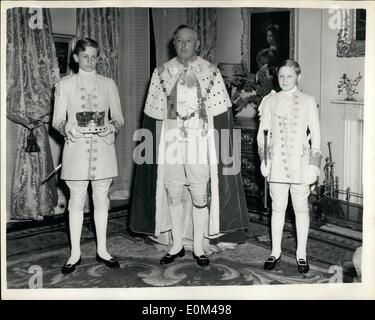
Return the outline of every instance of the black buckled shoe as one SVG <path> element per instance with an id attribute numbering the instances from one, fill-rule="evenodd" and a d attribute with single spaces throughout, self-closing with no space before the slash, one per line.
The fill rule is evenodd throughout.
<path id="1" fill-rule="evenodd" d="M 100 257 L 97 252 L 96 257 L 97 262 L 100 262 L 105 264 L 108 268 L 113 268 L 111 269 L 117 268 L 121 267 L 120 266 L 119 262 L 113 258 L 106 260 Z"/>
<path id="2" fill-rule="evenodd" d="M 160 264 L 168 264 L 173 262 L 176 258 L 177 257 L 183 257 L 185 254 L 185 250 L 183 246 L 182 249 L 176 254 L 172 254 L 168 253 L 163 256 L 160 261 Z"/>
<path id="3" fill-rule="evenodd" d="M 61 272 L 61 273 L 65 275 L 68 274 L 69 274 L 75 271 L 77 265 L 80 265 L 81 261 L 81 256 L 78 261 L 74 264 L 67 264 L 67 263 L 62 267 Z"/>
<path id="4" fill-rule="evenodd" d="M 303 259 L 299 259 L 297 262 L 297 264 L 298 272 L 301 273 L 305 274 L 306 273 L 309 271 L 309 265 L 307 261 L 308 260 Z"/>
<path id="5" fill-rule="evenodd" d="M 275 256 L 270 256 L 266 261 L 264 264 L 264 269 L 267 270 L 273 270 L 278 262 L 279 262 L 281 258 L 281 254 L 277 260 Z"/>
<path id="6" fill-rule="evenodd" d="M 198 265 L 204 267 L 209 265 L 209 260 L 207 256 L 205 255 L 200 255 L 199 257 L 193 252 L 192 251 L 193 257 L 196 261 Z"/>

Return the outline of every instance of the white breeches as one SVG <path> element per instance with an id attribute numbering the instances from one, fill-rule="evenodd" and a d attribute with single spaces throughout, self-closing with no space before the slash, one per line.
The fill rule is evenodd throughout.
<path id="1" fill-rule="evenodd" d="M 207 206 L 207 184 L 209 177 L 209 168 L 207 160 L 197 162 L 193 161 L 189 161 L 189 152 L 191 153 L 191 147 L 188 146 L 186 142 L 176 142 L 177 146 L 176 150 L 179 161 L 173 164 L 167 163 L 165 165 L 165 186 L 167 191 L 168 201 L 170 205 L 175 205 L 182 202 L 183 190 L 184 185 L 188 185 L 192 200 L 194 206 L 200 208 Z"/>
<path id="2" fill-rule="evenodd" d="M 271 222 L 272 244 L 272 251 L 271 255 L 275 256 L 276 258 L 280 256 L 281 250 L 282 235 L 285 218 L 285 211 L 287 207 L 289 191 L 290 190 L 296 220 L 297 242 L 297 247 L 296 254 L 297 260 L 301 258 L 306 259 L 306 248 L 308 236 L 309 224 L 309 220 L 308 197 L 310 193 L 309 185 L 295 185 L 287 184 L 269 183 L 270 194 L 272 199 L 272 215 Z"/>
<path id="3" fill-rule="evenodd" d="M 70 198 L 68 207 L 69 211 L 78 212 L 83 211 L 86 199 L 87 189 L 89 182 L 88 180 L 67 180 L 65 181 L 68 186 L 70 190 Z M 93 193 L 94 211 L 100 211 L 104 210 L 108 211 L 109 201 L 108 195 L 109 187 L 113 179 L 109 178 L 110 179 L 92 180 L 91 183 Z"/>
<path id="4" fill-rule="evenodd" d="M 287 208 L 289 191 L 290 190 L 293 206 L 296 215 L 302 213 L 308 213 L 308 197 L 310 193 L 310 189 L 308 185 L 283 184 L 277 183 L 270 183 L 269 186 L 270 193 L 272 200 L 272 210 L 279 212 L 285 212 L 286 208 Z"/>

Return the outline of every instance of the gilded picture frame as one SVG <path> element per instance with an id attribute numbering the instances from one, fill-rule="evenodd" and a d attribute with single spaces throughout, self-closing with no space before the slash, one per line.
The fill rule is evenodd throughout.
<path id="1" fill-rule="evenodd" d="M 337 57 L 360 57 L 365 56 L 365 38 L 366 16 L 366 9 L 342 9 L 341 13 L 342 21 L 342 26 L 338 34 L 337 49 Z"/>
<path id="2" fill-rule="evenodd" d="M 288 20 L 288 25 L 280 26 L 288 29 L 287 38 L 289 49 L 289 54 L 287 58 L 294 59 L 296 58 L 297 42 L 296 44 L 297 38 L 296 34 L 297 26 L 296 27 L 297 19 L 296 17 L 297 13 L 297 9 L 283 8 L 242 8 L 241 12 L 243 24 L 243 32 L 241 40 L 241 62 L 246 73 L 250 72 L 255 69 L 252 65 L 254 60 L 252 50 L 251 49 L 254 44 L 254 39 L 252 39 L 252 34 L 251 30 L 252 22 L 256 15 L 263 15 L 263 17 L 271 16 L 276 17 L 280 14 L 280 15 L 284 15 L 287 13 L 289 17 Z M 263 25 L 261 29 L 265 29 Z M 261 30 L 264 32 L 266 30 Z"/>

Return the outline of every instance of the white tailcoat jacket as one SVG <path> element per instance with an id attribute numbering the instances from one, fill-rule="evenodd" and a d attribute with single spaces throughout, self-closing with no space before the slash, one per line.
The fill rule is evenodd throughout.
<path id="1" fill-rule="evenodd" d="M 109 120 L 116 121 L 116 128 L 123 125 L 124 121 L 117 87 L 114 80 L 97 74 L 93 75 L 95 78 L 95 88 L 89 98 L 85 89 L 85 77 L 78 74 L 74 74 L 61 79 L 57 84 L 55 94 L 55 102 L 53 120 L 53 127 L 61 132 L 61 125 L 65 120 L 69 124 L 77 124 L 76 113 L 86 111 L 105 111 L 105 125 L 108 125 Z M 64 146 L 62 161 L 62 167 L 61 178 L 65 180 L 94 180 L 110 178 L 118 175 L 118 169 L 114 143 L 113 138 L 109 136 L 103 137 L 94 134 L 90 137 L 86 136 L 78 139 L 74 142 L 67 140 Z"/>
<path id="2" fill-rule="evenodd" d="M 320 167 L 321 155 L 321 142 L 319 118 L 317 105 L 313 97 L 295 89 L 289 94 L 282 91 L 277 93 L 273 91 L 263 99 L 259 109 L 260 115 L 260 123 L 257 138 L 259 155 L 262 161 L 264 157 L 264 129 L 268 130 L 268 161 L 271 161 L 271 170 L 268 182 L 294 183 L 298 184 L 305 183 L 305 175 L 310 164 Z M 310 132 L 308 136 L 307 132 L 307 128 Z M 311 147 L 308 141 L 311 140 Z"/>

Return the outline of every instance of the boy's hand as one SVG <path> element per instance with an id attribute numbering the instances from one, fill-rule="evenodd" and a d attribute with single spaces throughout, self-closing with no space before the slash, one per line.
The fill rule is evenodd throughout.
<path id="1" fill-rule="evenodd" d="M 316 182 L 318 175 L 319 177 L 320 170 L 317 166 L 313 165 L 309 165 L 309 166 L 306 173 L 305 179 L 305 183 L 309 185 L 310 185 Z"/>
<path id="2" fill-rule="evenodd" d="M 107 130 L 106 130 L 102 132 L 98 133 L 99 136 L 104 137 L 112 133 L 115 133 L 116 132 L 116 128 L 115 127 L 113 124 L 109 124 L 107 127 Z"/>
<path id="3" fill-rule="evenodd" d="M 65 129 L 66 139 L 72 141 L 72 142 L 76 142 L 76 140 L 82 137 L 82 133 L 80 133 L 77 129 L 76 125 L 67 123 L 65 127 Z"/>
<path id="4" fill-rule="evenodd" d="M 109 128 L 105 131 L 97 134 L 102 137 L 103 137 L 104 142 L 108 144 L 113 144 L 115 139 L 115 135 L 116 129 L 114 125 L 113 124 L 109 124 L 108 127 Z"/>
<path id="5" fill-rule="evenodd" d="M 268 160 L 267 165 L 266 167 L 264 159 L 261 163 L 261 172 L 264 177 L 268 177 L 268 176 L 270 173 L 271 166 L 271 162 L 269 161 Z"/>

